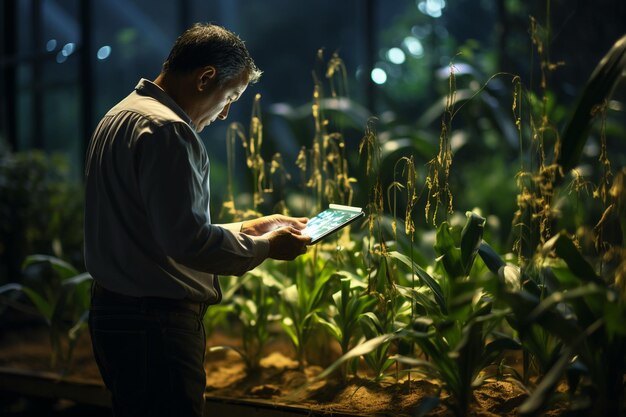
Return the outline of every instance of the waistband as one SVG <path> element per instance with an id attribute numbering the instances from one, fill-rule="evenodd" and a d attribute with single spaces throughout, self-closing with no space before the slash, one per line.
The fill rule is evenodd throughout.
<path id="1" fill-rule="evenodd" d="M 96 310 L 110 308 L 124 308 L 142 310 L 163 310 L 167 311 L 174 310 L 187 310 L 197 314 L 203 316 L 209 304 L 180 299 L 173 299 L 157 297 L 132 297 L 108 290 L 94 281 L 92 288 L 92 303 L 91 308 Z"/>

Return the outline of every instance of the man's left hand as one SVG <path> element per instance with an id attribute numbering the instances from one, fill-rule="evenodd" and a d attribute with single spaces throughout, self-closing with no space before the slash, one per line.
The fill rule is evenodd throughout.
<path id="1" fill-rule="evenodd" d="M 285 226 L 292 227 L 298 230 L 301 230 L 305 228 L 309 218 L 303 217 L 291 217 L 278 214 L 274 215 L 266 216 L 257 219 L 246 221 L 243 223 L 241 231 L 242 233 L 254 236 L 259 236 Z"/>

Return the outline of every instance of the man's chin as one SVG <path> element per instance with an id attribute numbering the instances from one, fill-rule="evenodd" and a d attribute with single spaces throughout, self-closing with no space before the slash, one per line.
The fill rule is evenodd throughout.
<path id="1" fill-rule="evenodd" d="M 212 124 L 213 120 L 209 120 L 205 122 L 198 125 L 196 129 L 197 132 L 199 133 L 206 127 Z"/>

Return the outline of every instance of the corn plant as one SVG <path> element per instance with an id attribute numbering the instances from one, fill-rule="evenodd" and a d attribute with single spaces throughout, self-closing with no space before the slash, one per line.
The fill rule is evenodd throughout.
<path id="1" fill-rule="evenodd" d="M 365 319 L 362 323 L 363 332 L 367 340 L 372 340 L 382 335 L 395 333 L 403 330 L 406 326 L 405 322 L 410 316 L 411 311 L 410 308 L 411 304 L 401 294 L 395 287 L 393 290 L 388 292 L 389 297 L 379 301 L 374 311 L 364 313 Z M 384 378 L 386 372 L 392 365 L 396 364 L 396 360 L 391 356 L 390 351 L 392 346 L 391 339 L 375 346 L 374 345 L 372 350 L 363 354 L 364 361 L 373 374 L 373 380 L 377 382 Z"/>
<path id="2" fill-rule="evenodd" d="M 414 322 L 414 329 L 427 334 L 429 337 L 412 337 L 414 341 L 429 360 L 428 364 L 414 358 L 398 357 L 398 361 L 411 365 L 416 365 L 420 371 L 441 380 L 451 395 L 452 401 L 449 405 L 456 415 L 462 416 L 467 415 L 473 396 L 473 390 L 489 376 L 498 374 L 493 369 L 491 373 L 485 371 L 506 349 L 519 349 L 520 345 L 510 337 L 496 331 L 507 310 L 493 309 L 493 300 L 483 288 L 490 285 L 484 281 L 478 267 L 474 268 L 474 262 L 481 243 L 485 219 L 473 213 L 468 213 L 468 218 L 465 226 L 460 234 L 445 222 L 438 227 L 435 248 L 441 259 L 435 269 L 438 273 L 440 290 L 428 281 L 436 281 L 421 269 L 419 276 L 433 291 L 438 310 L 429 309 L 430 316 L 423 316 Z M 418 271 L 419 266 L 412 266 Z"/>
<path id="3" fill-rule="evenodd" d="M 597 386 L 604 387 L 603 393 L 612 390 L 605 377 L 597 375 L 605 366 L 589 357 L 589 339 L 597 340 L 604 330 L 600 322 L 606 318 L 597 313 L 591 314 L 594 297 L 612 299 L 611 291 L 606 290 L 606 284 L 619 281 L 619 272 L 613 276 L 603 268 L 602 278 L 597 280 L 596 270 L 587 265 L 576 246 L 581 235 L 570 238 L 563 232 L 552 237 L 552 229 L 557 222 L 555 204 L 558 188 L 567 172 L 571 170 L 574 179 L 568 188 L 577 192 L 593 188 L 592 197 L 601 202 L 602 216 L 591 232 L 596 250 L 607 264 L 621 262 L 623 249 L 619 247 L 620 237 L 612 243 L 606 240 L 604 231 L 612 227 L 610 234 L 619 236 L 618 228 L 624 233 L 622 183 L 622 175 L 618 174 L 611 187 L 612 170 L 608 156 L 605 126 L 607 103 L 626 66 L 626 37 L 622 37 L 609 51 L 594 70 L 569 120 L 561 134 L 550 124 L 547 111 L 546 72 L 557 67 L 548 60 L 546 47 L 549 30 L 541 30 L 533 19 L 531 31 L 533 42 L 541 52 L 543 100 L 534 100 L 530 93 L 529 102 L 539 108 L 539 116 L 533 119 L 531 111 L 531 130 L 538 168 L 537 172 L 531 173 L 523 169 L 518 178 L 522 191 L 518 198 L 519 209 L 515 221 L 520 228 L 519 238 L 516 246 L 522 268 L 517 274 L 518 288 L 512 288 L 503 284 L 498 297 L 511 306 L 514 313 L 506 319 L 518 333 L 524 348 L 524 379 L 528 382 L 528 372 L 532 362 L 541 378 L 541 382 L 522 410 L 528 414 L 538 413 L 553 396 L 556 382 L 567 372 L 570 380 L 574 407 L 579 407 L 581 403 L 596 403 L 595 412 L 611 415 L 618 410 L 608 408 L 604 394 L 591 394 L 575 397 L 580 375 L 596 374 Z M 574 169 L 579 162 L 594 119 L 600 116 L 602 123 L 599 134 L 600 144 L 598 185 L 594 185 Z M 576 290 L 564 284 L 563 277 L 571 273 L 580 278 Z M 596 345 L 593 351 L 602 351 L 620 368 L 622 359 L 616 358 L 602 346 Z M 552 160 L 544 145 L 544 136 L 554 140 Z M 566 258 L 573 262 L 571 271 L 565 274 L 559 263 L 567 262 Z M 505 266 L 499 261 L 494 261 L 490 267 L 494 272 Z M 551 250 L 556 251 L 556 259 L 545 254 Z M 619 404 L 619 396 L 610 404 Z M 571 284 L 576 281 L 570 277 L 567 282 Z M 576 354 L 577 360 L 569 363 Z"/>
<path id="4" fill-rule="evenodd" d="M 341 290 L 332 295 L 334 307 L 329 315 L 329 319 L 319 318 L 321 324 L 325 326 L 333 338 L 339 343 L 342 355 L 348 352 L 359 341 L 362 336 L 361 326 L 367 313 L 373 306 L 377 299 L 366 293 L 361 291 L 366 287 L 358 278 L 342 270 L 336 274 L 342 276 L 341 281 Z M 340 370 L 341 374 L 341 378 L 344 383 L 347 379 L 348 371 L 354 372 L 356 367 L 356 361 L 350 364 L 346 363 Z"/>
<path id="5" fill-rule="evenodd" d="M 31 255 L 24 260 L 23 268 L 26 272 L 36 269 L 35 275 L 31 277 L 30 282 L 23 284 L 12 283 L 0 287 L 0 294 L 18 291 L 26 295 L 47 323 L 50 329 L 51 359 L 51 366 L 55 368 L 59 367 L 62 373 L 66 373 L 69 369 L 73 355 L 74 349 L 80 335 L 86 327 L 89 310 L 90 300 L 91 276 L 87 273 L 80 273 L 70 264 L 58 258 L 45 255 Z"/>
<path id="6" fill-rule="evenodd" d="M 619 415 L 623 397 L 623 378 L 626 371 L 626 311 L 623 294 L 615 290 L 613 277 L 609 275 L 599 276 L 591 265 L 584 258 L 568 235 L 562 231 L 546 243 L 535 261 L 552 283 L 539 295 L 523 286 L 517 291 L 501 282 L 498 296 L 509 304 L 519 327 L 519 335 L 523 342 L 528 338 L 532 327 L 540 327 L 560 341 L 561 347 L 558 358 L 540 380 L 530 397 L 520 408 L 521 415 L 538 415 L 554 396 L 557 384 L 566 374 L 570 389 L 570 403 L 572 409 L 586 409 L 587 415 L 598 416 Z M 490 264 L 494 271 L 498 266 L 497 262 Z M 619 268 L 609 273 L 619 274 Z"/>
<path id="7" fill-rule="evenodd" d="M 211 347 L 209 351 L 232 350 L 241 356 L 249 373 L 254 373 L 259 370 L 263 349 L 270 337 L 268 327 L 271 322 L 279 319 L 278 315 L 274 314 L 276 301 L 280 290 L 285 287 L 262 268 L 248 272 L 241 280 L 237 287 L 241 289 L 241 294 L 229 294 L 229 308 L 241 324 L 242 330 L 242 348 L 231 346 L 219 346 Z"/>
<path id="8" fill-rule="evenodd" d="M 299 257 L 292 262 L 290 274 L 295 276 L 294 283 L 286 287 L 280 291 L 280 310 L 283 316 L 281 325 L 294 347 L 298 363 L 300 368 L 304 367 L 306 360 L 306 349 L 312 339 L 314 332 L 319 325 L 320 314 L 325 311 L 333 294 L 339 285 L 339 276 L 335 274 L 332 268 L 324 268 L 322 259 L 310 253 Z M 289 282 L 289 278 L 283 274 L 276 271 L 277 278 L 284 282 Z"/>
<path id="9" fill-rule="evenodd" d="M 434 269 L 440 276 L 436 279 L 406 256 L 396 253 L 390 254 L 390 259 L 395 259 L 405 264 L 412 270 L 417 272 L 422 288 L 399 287 L 403 294 L 417 304 L 416 312 L 423 315 L 414 319 L 409 326 L 399 327 L 391 331 L 380 324 L 376 330 L 378 334 L 345 354 L 318 377 L 322 379 L 356 357 L 374 354 L 375 359 L 380 359 L 379 363 L 391 365 L 394 360 L 412 367 L 405 371 L 419 374 L 442 381 L 444 388 L 450 393 L 452 400 L 448 405 L 458 417 L 468 415 L 474 389 L 488 377 L 501 375 L 506 366 L 494 367 L 494 362 L 506 349 L 519 349 L 520 345 L 510 337 L 495 331 L 508 310 L 493 310 L 493 299 L 482 289 L 486 283 L 475 270 L 483 270 L 473 264 L 480 246 L 485 219 L 468 212 L 468 220 L 462 232 L 458 233 L 445 222 L 438 227 L 436 248 L 440 255 L 439 261 Z M 424 355 L 426 359 L 400 354 L 382 357 L 381 353 L 388 354 L 388 345 L 395 340 L 416 344 Z M 365 313 L 376 323 L 375 314 Z M 435 407 L 438 402 L 429 400 L 430 406 Z M 429 411 L 423 408 L 420 413 Z M 497 368 L 486 372 L 490 368 Z"/>
<path id="10" fill-rule="evenodd" d="M 514 315 L 507 315 L 506 319 L 508 324 L 514 329 L 519 336 L 523 349 L 523 370 L 522 381 L 527 385 L 532 375 L 545 375 L 560 358 L 563 347 L 562 341 L 548 330 L 538 325 L 524 323 L 524 317 L 519 318 Z M 541 268 L 535 268 L 530 265 L 525 268 L 523 274 L 519 268 L 498 261 L 498 265 L 492 270 L 501 277 L 502 283 L 512 290 L 516 291 L 521 289 L 539 299 L 544 298 L 554 289 L 552 285 L 553 278 L 549 271 Z M 489 254 L 495 259 L 498 255 Z M 480 251 L 487 250 L 483 246 Z"/>

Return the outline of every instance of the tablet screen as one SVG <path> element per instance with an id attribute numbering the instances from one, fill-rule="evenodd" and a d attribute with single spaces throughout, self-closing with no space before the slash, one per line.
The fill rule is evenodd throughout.
<path id="1" fill-rule="evenodd" d="M 350 223 L 364 215 L 362 209 L 358 207 L 344 206 L 342 205 L 330 204 L 329 208 L 309 219 L 306 227 L 301 233 L 312 238 L 311 244 L 317 243 L 318 241 L 332 233 L 336 232 Z"/>

